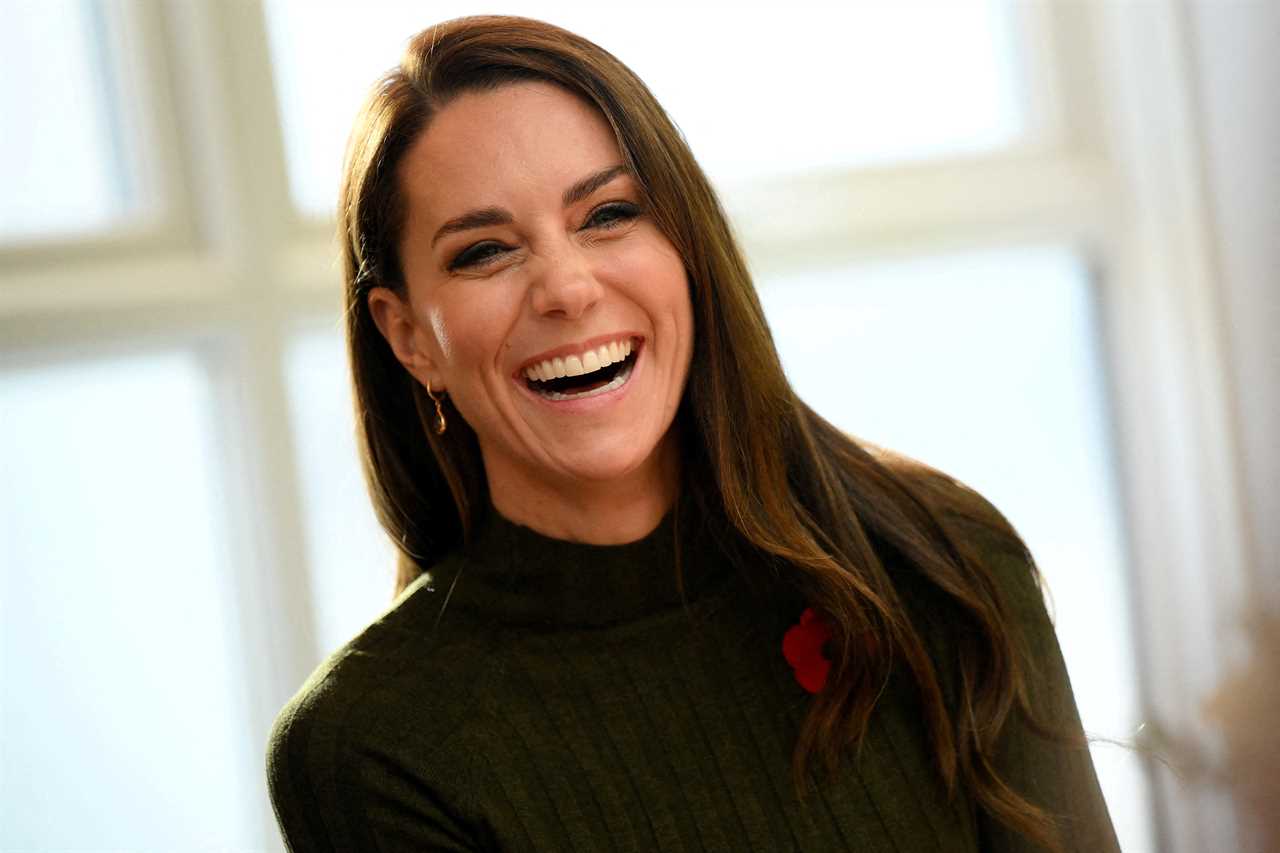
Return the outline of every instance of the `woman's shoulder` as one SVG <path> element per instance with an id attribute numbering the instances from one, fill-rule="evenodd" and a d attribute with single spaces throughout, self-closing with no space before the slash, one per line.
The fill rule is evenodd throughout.
<path id="1" fill-rule="evenodd" d="M 924 462 L 889 449 L 862 442 L 875 458 L 910 488 L 934 513 L 948 536 L 965 546 L 979 551 L 983 556 L 1006 564 L 1011 562 L 1024 564 L 1022 574 L 1034 565 L 1026 545 L 1008 518 L 985 496 L 967 484 L 947 473 Z"/>
<path id="2" fill-rule="evenodd" d="M 426 575 L 407 588 L 383 614 L 318 667 L 276 716 L 267 745 L 267 775 L 270 797 L 280 827 L 292 850 L 375 849 L 374 837 L 402 831 L 402 816 L 415 809 L 414 831 L 422 849 L 453 849 L 444 842 L 461 835 L 472 792 L 469 756 L 475 733 L 469 722 L 474 718 L 493 644 L 484 630 L 450 630 L 454 623 L 446 619 L 435 630 L 442 597 Z"/>
<path id="3" fill-rule="evenodd" d="M 1027 545 L 1005 514 L 982 493 L 944 471 L 898 452 L 868 444 L 867 449 L 912 492 L 916 498 L 927 506 L 953 548 L 960 550 L 978 570 L 978 576 L 968 575 L 969 583 L 981 583 L 993 592 L 1012 618 L 1012 627 L 1028 634 L 1032 640 L 1053 635 L 1053 626 L 1046 607 L 1043 577 Z"/>
<path id="4" fill-rule="evenodd" d="M 444 598 L 431 576 L 424 575 L 404 590 L 384 613 L 320 664 L 276 716 L 267 745 L 269 775 L 274 789 L 286 777 L 325 777 L 342 771 L 342 765 L 412 739 L 427 747 L 426 753 L 457 739 L 471 709 L 484 664 L 491 659 L 492 641 L 483 630 L 455 631 L 451 620 L 435 623 Z M 432 570 L 434 575 L 451 570 L 448 561 Z"/>

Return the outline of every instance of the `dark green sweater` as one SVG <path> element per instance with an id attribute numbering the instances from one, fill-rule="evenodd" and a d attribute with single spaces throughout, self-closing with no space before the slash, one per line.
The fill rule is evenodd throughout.
<path id="1" fill-rule="evenodd" d="M 1034 849 L 978 812 L 964 793 L 949 802 L 930 762 L 915 695 L 905 681 L 893 680 L 883 694 L 857 762 L 850 760 L 834 784 L 821 784 L 805 801 L 796 800 L 789 777 L 793 742 L 812 696 L 797 683 L 780 650 L 783 634 L 806 606 L 802 597 L 759 565 L 732 565 L 708 530 L 691 530 L 689 514 L 682 515 L 686 605 L 675 582 L 672 514 L 646 539 L 623 546 L 591 546 L 547 538 L 489 511 L 473 546 L 450 557 L 409 587 L 383 616 L 324 663 L 280 713 L 269 743 L 269 787 L 283 835 L 292 851 L 715 851 L 1009 851 Z M 1069 851 L 1118 850 L 1087 750 L 1059 747 L 1033 736 L 1015 720 L 1005 732 L 1001 764 L 1007 780 L 1061 817 Z M 1053 684 L 1037 695 L 1054 719 L 1079 727 L 1056 638 L 1024 563 L 994 552 L 989 557 L 1021 615 Z"/>

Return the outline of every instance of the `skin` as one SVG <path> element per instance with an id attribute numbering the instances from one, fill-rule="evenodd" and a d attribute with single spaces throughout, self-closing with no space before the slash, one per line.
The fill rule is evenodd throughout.
<path id="1" fill-rule="evenodd" d="M 568 205 L 564 196 L 569 189 L 624 162 L 611 129 L 594 107 L 550 83 L 517 83 L 491 91 L 461 95 L 440 111 L 406 154 L 399 175 L 408 206 L 400 251 L 407 299 L 387 288 L 374 288 L 368 297 L 372 316 L 400 362 L 422 384 L 448 391 L 457 410 L 477 434 L 494 508 L 511 520 L 554 538 L 597 544 L 616 544 L 640 539 L 655 528 L 674 501 L 681 473 L 673 422 L 686 382 L 693 345 L 693 319 L 686 273 L 676 250 L 642 208 L 637 182 L 624 169 Z M 624 393 L 606 405 L 570 409 L 549 405 L 532 394 L 516 376 L 521 366 L 549 350 L 616 333 L 639 335 L 645 340 Z M 455 231 L 440 228 L 472 211 L 493 209 L 506 221 L 471 222 Z"/>

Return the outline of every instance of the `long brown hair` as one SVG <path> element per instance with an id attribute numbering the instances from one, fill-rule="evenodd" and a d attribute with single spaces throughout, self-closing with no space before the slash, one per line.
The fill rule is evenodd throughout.
<path id="1" fill-rule="evenodd" d="M 1003 783 L 992 762 L 997 737 L 1012 713 L 1034 722 L 1027 686 L 1029 663 L 1015 620 L 994 579 L 949 520 L 969 518 L 1035 570 L 1025 547 L 1008 522 L 978 495 L 926 466 L 876 450 L 841 433 L 796 397 L 784 374 L 748 270 L 715 193 L 674 125 L 642 82 L 615 57 L 585 39 L 545 23 L 512 17 L 472 17 L 439 24 L 413 38 L 400 64 L 376 85 L 358 119 L 348 149 L 340 207 L 349 347 L 366 473 L 378 518 L 401 550 L 398 590 L 464 541 L 488 497 L 476 435 L 456 415 L 444 436 L 433 432 L 434 408 L 421 385 L 400 365 L 374 324 L 366 299 L 371 287 L 405 288 L 397 253 L 405 213 L 397 164 L 437 111 L 459 94 L 531 79 L 554 83 L 592 103 L 609 123 L 657 224 L 681 254 L 690 284 L 696 334 L 689 378 L 676 423 L 683 444 L 682 497 L 722 522 L 758 565 L 778 566 L 833 626 L 831 677 L 812 704 L 797 740 L 792 770 L 800 789 L 815 758 L 832 774 L 844 753 L 863 738 L 880 690 L 901 666 L 916 686 L 938 771 L 949 792 L 963 787 L 996 820 L 1053 849 L 1059 848 L 1051 817 Z M 891 575 L 883 562 L 889 556 L 907 567 L 923 594 L 944 602 L 963 639 L 953 647 L 954 687 L 945 691 L 899 574 Z"/>

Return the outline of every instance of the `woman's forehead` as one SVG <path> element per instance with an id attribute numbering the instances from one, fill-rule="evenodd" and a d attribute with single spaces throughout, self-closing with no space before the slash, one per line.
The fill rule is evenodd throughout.
<path id="1" fill-rule="evenodd" d="M 441 109 L 407 153 L 401 168 L 401 181 L 411 205 L 421 205 L 442 216 L 456 215 L 457 207 L 509 206 L 541 200 L 548 194 L 559 194 L 587 174 L 622 160 L 612 129 L 595 107 L 558 86 L 537 82 L 519 82 L 486 91 L 463 93 Z"/>

